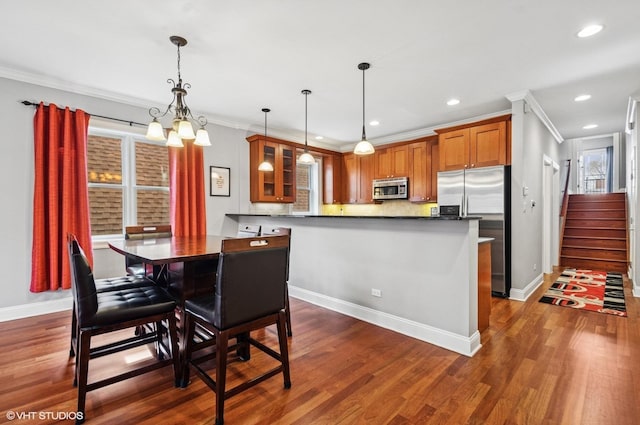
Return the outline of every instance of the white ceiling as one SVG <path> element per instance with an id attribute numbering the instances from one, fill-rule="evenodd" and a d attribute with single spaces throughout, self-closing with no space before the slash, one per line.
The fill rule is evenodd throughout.
<path id="1" fill-rule="evenodd" d="M 362 72 L 356 68 L 361 61 L 372 63 L 366 74 L 366 119 L 381 121 L 378 127 L 367 126 L 368 139 L 380 144 L 408 134 L 426 133 L 434 127 L 511 109 L 506 96 L 529 89 L 564 139 L 592 136 L 624 130 L 628 97 L 640 90 L 640 2 L 636 0 L 537 0 L 448 0 L 259 0 L 123 1 L 26 0 L 6 6 L 0 17 L 0 76 L 23 80 L 121 101 L 135 105 L 164 108 L 172 100 L 168 78 L 178 79 L 176 47 L 168 40 L 171 35 L 185 36 L 189 43 L 181 49 L 182 79 L 192 85 L 186 100 L 194 113 L 206 115 L 210 122 L 264 132 L 263 106 L 273 109 L 268 117 L 269 134 L 304 141 L 304 88 L 312 91 L 308 98 L 309 144 L 346 149 L 360 138 L 362 119 Z M 604 25 L 603 32 L 583 40 L 575 35 L 583 26 L 596 22 Z M 572 99 L 583 92 L 593 95 L 590 101 L 577 103 Z M 452 108 L 445 103 L 452 96 L 462 101 Z M 583 130 L 584 124 L 598 123 L 595 130 Z M 315 141 L 315 135 L 325 136 L 322 142 Z"/>

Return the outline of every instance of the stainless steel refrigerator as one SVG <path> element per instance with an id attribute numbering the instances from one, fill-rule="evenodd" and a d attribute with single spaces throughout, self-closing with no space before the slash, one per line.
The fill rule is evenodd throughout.
<path id="1" fill-rule="evenodd" d="M 461 216 L 482 216 L 479 225 L 479 236 L 495 238 L 492 242 L 492 292 L 493 296 L 509 297 L 511 285 L 511 250 L 510 183 L 511 179 L 510 166 L 496 166 L 462 170 L 439 172 L 437 185 L 438 189 L 438 204 L 442 207 L 457 206 L 457 208 L 447 210 L 458 210 Z"/>

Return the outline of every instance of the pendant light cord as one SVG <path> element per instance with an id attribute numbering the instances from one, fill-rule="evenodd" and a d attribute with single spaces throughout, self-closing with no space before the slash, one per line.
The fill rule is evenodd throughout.
<path id="1" fill-rule="evenodd" d="M 308 154 L 307 130 L 308 128 L 307 125 L 307 118 L 308 112 L 307 114 L 308 108 L 308 95 L 312 93 L 310 90 L 306 89 L 302 90 L 301 93 L 305 95 L 305 145 L 304 152 Z"/>

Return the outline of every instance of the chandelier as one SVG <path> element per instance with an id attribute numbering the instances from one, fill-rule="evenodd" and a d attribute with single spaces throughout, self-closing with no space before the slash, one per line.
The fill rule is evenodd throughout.
<path id="1" fill-rule="evenodd" d="M 153 119 L 149 124 L 146 136 L 148 140 L 161 141 L 167 140 L 166 146 L 177 147 L 183 147 L 183 140 L 195 140 L 194 144 L 200 146 L 211 146 L 209 136 L 205 127 L 207 123 L 207 119 L 203 116 L 199 116 L 194 118 L 184 98 L 187 94 L 187 89 L 192 88 L 189 83 L 183 83 L 181 76 L 180 65 L 180 47 L 187 45 L 187 40 L 179 36 L 171 36 L 170 41 L 177 46 L 177 61 L 178 79 L 177 84 L 173 79 L 169 78 L 167 82 L 173 84 L 172 92 L 174 98 L 163 113 L 158 107 L 153 107 L 149 109 L 149 114 Z M 158 119 L 166 116 L 170 111 L 173 115 L 172 127 L 167 137 L 161 124 Z M 193 126 L 191 120 L 200 126 L 196 133 L 194 134 Z"/>

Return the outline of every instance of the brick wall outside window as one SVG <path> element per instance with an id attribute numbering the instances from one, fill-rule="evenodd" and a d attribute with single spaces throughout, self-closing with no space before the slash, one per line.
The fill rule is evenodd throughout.
<path id="1" fill-rule="evenodd" d="M 123 138 L 89 135 L 88 150 L 88 167 L 90 214 L 92 234 L 97 235 L 123 234 L 125 225 L 169 224 L 169 190 L 159 190 L 155 188 L 169 188 L 168 169 L 168 152 L 165 146 L 136 141 L 134 150 L 135 164 L 135 183 L 138 188 L 132 191 L 137 212 L 136 222 L 126 223 L 125 216 L 126 207 L 125 202 L 126 179 L 124 178 L 122 148 Z"/>

